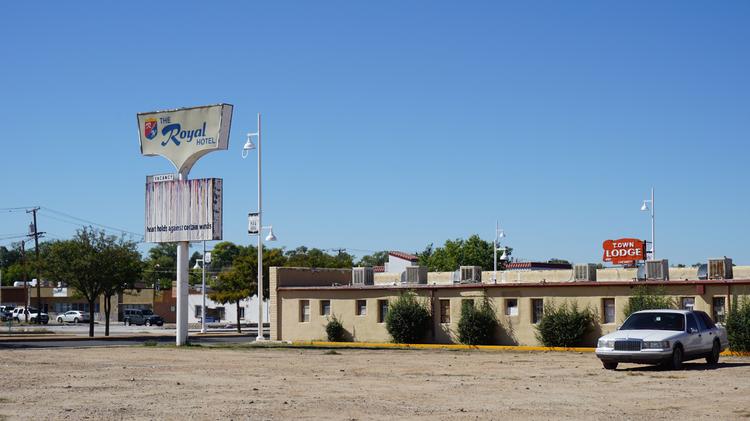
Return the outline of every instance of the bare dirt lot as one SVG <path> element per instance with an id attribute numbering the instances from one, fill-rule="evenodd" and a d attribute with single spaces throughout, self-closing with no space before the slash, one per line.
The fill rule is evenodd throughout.
<path id="1" fill-rule="evenodd" d="M 438 419 L 750 419 L 750 358 L 723 357 L 718 367 L 710 368 L 702 362 L 686 363 L 683 371 L 663 371 L 650 367 L 623 365 L 615 372 L 603 370 L 593 354 L 550 352 L 527 353 L 464 351 L 349 350 L 232 348 L 119 347 L 107 348 L 2 351 L 0 405 L 0 419 L 298 419 L 303 418 L 336 419 L 411 418 Z"/>

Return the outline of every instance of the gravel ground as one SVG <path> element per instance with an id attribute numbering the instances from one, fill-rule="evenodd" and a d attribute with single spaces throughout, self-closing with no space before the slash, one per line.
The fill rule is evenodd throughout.
<path id="1" fill-rule="evenodd" d="M 624 364 L 616 371 L 606 371 L 591 353 L 375 350 L 350 350 L 235 348 L 114 347 L 110 348 L 39 350 L 5 350 L 0 365 L 4 386 L 0 396 L 0 419 L 170 419 L 363 419 L 386 418 L 459 419 L 740 419 L 750 417 L 750 358 L 723 357 L 717 367 L 709 367 L 701 361 L 686 363 L 683 371 L 663 371 L 656 368 Z"/>

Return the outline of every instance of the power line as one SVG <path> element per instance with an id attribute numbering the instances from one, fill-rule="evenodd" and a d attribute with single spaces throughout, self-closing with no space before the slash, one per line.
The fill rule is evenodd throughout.
<path id="1" fill-rule="evenodd" d="M 143 242 L 143 234 L 120 228 L 98 223 L 96 222 L 74 216 L 61 211 L 55 210 L 48 207 L 42 207 L 43 211 L 51 212 L 58 215 L 77 221 L 84 223 L 82 224 L 73 222 L 60 219 L 48 214 L 45 216 L 59 221 L 85 227 L 87 224 L 103 228 L 107 230 L 119 232 L 123 234 L 129 234 L 136 237 L 142 240 L 139 242 Z"/>

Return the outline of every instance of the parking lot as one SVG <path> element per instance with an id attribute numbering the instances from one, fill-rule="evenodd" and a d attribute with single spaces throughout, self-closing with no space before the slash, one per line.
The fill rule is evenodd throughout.
<path id="1" fill-rule="evenodd" d="M 6 379 L 16 379 L 27 387 L 6 388 L 0 398 L 0 418 L 21 419 L 33 414 L 36 419 L 111 419 L 115 418 L 166 419 L 202 418 L 257 419 L 329 418 L 334 419 L 406 418 L 553 419 L 734 419 L 750 417 L 747 395 L 750 390 L 750 358 L 723 357 L 719 366 L 709 367 L 702 362 L 687 362 L 683 371 L 664 371 L 649 367 L 625 364 L 615 371 L 606 371 L 591 353 L 369 350 L 326 350 L 322 349 L 161 347 L 19 350 L 5 350 L 0 365 Z"/>

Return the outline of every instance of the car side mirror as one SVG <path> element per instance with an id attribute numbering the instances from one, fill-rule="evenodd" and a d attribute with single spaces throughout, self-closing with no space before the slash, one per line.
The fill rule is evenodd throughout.
<path id="1" fill-rule="evenodd" d="M 688 333 L 693 334 L 698 333 L 698 330 L 695 328 L 689 328 L 688 331 Z"/>

